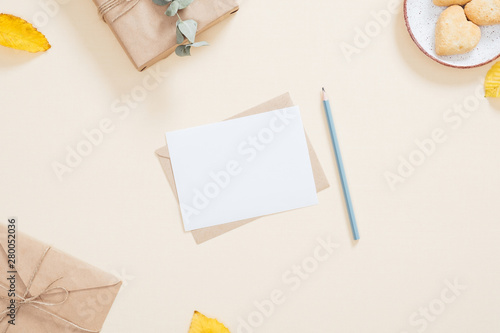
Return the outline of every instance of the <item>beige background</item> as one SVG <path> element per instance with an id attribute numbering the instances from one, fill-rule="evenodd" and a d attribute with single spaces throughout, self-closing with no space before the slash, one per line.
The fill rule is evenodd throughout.
<path id="1" fill-rule="evenodd" d="M 156 68 L 168 77 L 124 118 L 111 109 L 116 100 L 138 89 L 148 73 L 137 73 L 105 24 L 100 21 L 91 0 L 59 0 L 58 12 L 47 15 L 42 6 L 47 0 L 18 1 L 3 0 L 1 11 L 36 21 L 53 46 L 46 54 L 32 55 L 0 47 L 0 217 L 4 220 L 13 214 L 20 219 L 19 229 L 125 279 L 125 284 L 104 326 L 103 333 L 162 332 L 187 332 L 194 309 L 221 320 L 235 333 L 239 317 L 246 319 L 256 309 L 254 302 L 268 298 L 274 289 L 283 290 L 286 300 L 253 331 L 259 333 L 292 332 L 442 332 L 500 332 L 500 267 L 498 263 L 500 220 L 498 201 L 500 194 L 500 103 L 473 96 L 490 66 L 463 71 L 438 65 L 419 52 L 404 28 L 401 5 L 386 26 L 377 30 L 371 13 L 387 9 L 389 0 L 354 1 L 242 0 L 239 13 L 199 37 L 212 45 L 195 51 L 192 58 L 169 57 Z M 264 218 L 199 246 L 183 230 L 177 205 L 153 151 L 164 144 L 163 132 L 222 120 L 288 90 L 302 110 L 303 121 L 332 187 L 319 194 L 320 205 Z M 323 84 L 330 92 L 362 241 L 353 245 L 319 92 Z M 392 191 L 383 174 L 397 171 L 400 156 L 407 158 L 417 147 L 413 141 L 429 138 L 434 128 L 442 128 L 447 138 L 407 179 Z M 67 151 L 86 139 L 81 131 L 94 129 L 107 117 L 115 127 L 84 160 L 60 181 L 51 166 L 55 162 L 64 163 Z M 335 240 L 340 247 L 292 292 L 281 276 L 314 253 L 318 238 Z M 374 28 L 369 44 L 348 60 L 341 52 L 342 43 L 354 44 L 357 29 Z M 449 109 L 467 102 L 476 107 L 455 129 L 443 119 Z M 416 311 L 433 305 L 439 312 L 426 326 L 409 322 Z M 453 301 L 440 309 L 442 293 L 451 296 L 446 280 L 467 286 Z"/>

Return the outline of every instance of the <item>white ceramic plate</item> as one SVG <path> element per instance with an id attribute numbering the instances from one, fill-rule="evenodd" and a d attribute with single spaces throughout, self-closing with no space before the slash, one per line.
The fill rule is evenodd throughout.
<path id="1" fill-rule="evenodd" d="M 481 39 L 478 45 L 469 53 L 460 55 L 444 56 L 438 56 L 435 51 L 435 28 L 439 15 L 448 7 L 440 7 L 433 4 L 432 0 L 405 0 L 404 5 L 404 14 L 406 25 L 412 39 L 420 49 L 424 53 L 432 59 L 444 65 L 459 68 L 470 68 L 484 65 L 494 60 L 500 56 L 500 25 L 481 26 Z"/>

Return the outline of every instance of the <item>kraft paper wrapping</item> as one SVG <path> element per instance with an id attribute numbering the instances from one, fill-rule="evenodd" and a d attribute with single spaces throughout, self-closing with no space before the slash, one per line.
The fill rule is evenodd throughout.
<path id="1" fill-rule="evenodd" d="M 200 244 L 244 225 L 255 220 L 260 217 L 256 217 L 234 222 L 195 230 L 191 231 L 196 243 Z M 294 104 L 288 92 L 248 110 L 229 118 L 232 119 L 284 108 L 294 106 Z M 306 138 L 316 187 L 317 193 L 329 187 L 329 184 L 323 169 L 309 139 L 306 133 Z M 168 147 L 165 146 L 155 151 L 168 181 L 177 199 L 177 193 Z"/>
<path id="2" fill-rule="evenodd" d="M 100 332 L 101 328 L 119 290 L 122 283 L 117 278 L 94 267 L 21 233 L 16 234 L 16 279 L 15 283 L 17 306 L 21 305 L 16 313 L 15 326 L 8 323 L 10 316 L 0 315 L 0 332 L 5 333 L 73 333 Z M 5 225 L 0 225 L 0 269 L 2 277 L 0 281 L 0 313 L 5 310 L 10 303 L 10 297 L 4 287 L 10 288 L 10 283 L 6 278 L 9 270 L 7 258 L 8 249 L 7 240 L 7 229 Z"/>
<path id="3" fill-rule="evenodd" d="M 103 17 L 127 54 L 137 69 L 141 71 L 174 52 L 177 46 L 176 39 L 176 26 L 177 16 L 169 17 L 164 14 L 167 7 L 154 4 L 151 0 L 93 0 L 97 7 L 104 6 L 109 9 L 108 3 L 113 2 L 110 10 Z M 235 0 L 195 0 L 192 4 L 178 12 L 183 20 L 193 19 L 198 22 L 198 34 L 202 32 L 226 18 L 231 14 L 236 12 L 239 8 Z"/>

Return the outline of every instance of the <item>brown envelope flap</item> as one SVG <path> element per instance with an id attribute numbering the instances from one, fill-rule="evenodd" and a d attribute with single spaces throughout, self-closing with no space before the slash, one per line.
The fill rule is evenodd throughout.
<path id="1" fill-rule="evenodd" d="M 165 146 L 163 147 L 158 149 L 154 152 L 160 157 L 161 157 L 165 158 L 170 159 L 168 148 L 169 147 Z"/>
<path id="2" fill-rule="evenodd" d="M 70 291 L 78 291 L 104 287 L 118 284 L 121 282 L 116 277 L 58 250 L 28 236 L 18 232 L 16 236 L 16 269 L 25 286 L 32 280 L 32 284 L 30 290 L 30 295 L 37 295 L 44 291 L 47 287 L 57 280 L 51 287 L 62 287 Z M 1 247 L 6 254 L 8 252 L 7 235 L 7 227 L 4 225 L 0 225 L 0 241 Z"/>

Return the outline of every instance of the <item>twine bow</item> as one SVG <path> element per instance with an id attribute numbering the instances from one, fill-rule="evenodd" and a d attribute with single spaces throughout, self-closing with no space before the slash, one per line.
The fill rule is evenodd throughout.
<path id="1" fill-rule="evenodd" d="M 28 305 L 48 314 L 55 318 L 68 324 L 84 332 L 95 333 L 101 332 L 84 328 L 73 322 L 65 319 L 49 311 L 38 306 L 38 305 L 53 306 L 61 305 L 67 301 L 69 297 L 69 291 L 63 287 L 51 287 L 62 278 L 59 278 L 50 283 L 44 290 L 37 295 L 29 296 L 29 291 L 43 261 L 46 255 L 51 248 L 52 247 L 47 247 L 40 259 L 32 274 L 23 296 L 16 295 L 15 299 L 17 306 L 15 310 L 16 315 L 21 307 Z M 43 301 L 42 297 L 50 294 L 58 290 L 64 292 L 64 299 L 58 302 L 47 302 Z M 10 308 L 0 313 L 0 322 L 2 322 L 8 315 Z M 0 283 L 0 288 L 9 291 L 9 289 Z M 0 299 L 9 300 L 11 299 L 0 295 Z M 2 333 L 6 333 L 10 325 L 8 325 Z"/>
<path id="2" fill-rule="evenodd" d="M 35 304 L 42 305 L 50 306 L 54 306 L 62 304 L 66 302 L 69 296 L 69 291 L 65 288 L 61 287 L 57 287 L 51 288 L 52 285 L 62 278 L 58 278 L 40 293 L 38 295 L 29 297 L 21 296 L 16 295 L 15 300 L 17 305 L 19 303 L 19 308 L 23 305 Z M 51 294 L 52 292 L 57 290 L 64 291 L 64 299 L 59 302 L 47 302 L 41 301 L 42 297 L 43 296 Z M 0 296 L 0 299 L 9 300 L 12 298 Z M 6 311 L 0 312 L 0 315 L 3 315 L 9 312 L 9 310 L 4 310 Z M 0 288 L 5 289 L 3 290 L 9 291 L 6 287 L 0 284 Z M 4 319 L 6 316 L 0 317 L 0 321 Z"/>
<path id="3" fill-rule="evenodd" d="M 113 23 L 114 22 L 119 18 L 127 13 L 138 4 L 140 0 L 106 0 L 105 2 L 101 4 L 98 8 L 98 12 L 102 19 L 106 22 L 107 22 L 105 15 L 112 10 L 117 7 L 123 4 L 130 3 L 130 5 L 123 11 L 119 14 L 113 18 L 111 19 L 109 23 Z"/>

